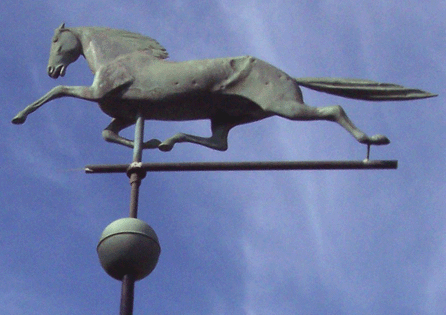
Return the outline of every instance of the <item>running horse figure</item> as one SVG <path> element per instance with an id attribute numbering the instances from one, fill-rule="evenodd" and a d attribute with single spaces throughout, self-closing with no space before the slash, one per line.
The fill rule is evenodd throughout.
<path id="1" fill-rule="evenodd" d="M 105 140 L 133 148 L 133 141 L 120 136 L 121 130 L 134 124 L 139 114 L 148 120 L 176 121 L 210 119 L 212 134 L 209 138 L 180 133 L 162 142 L 156 139 L 145 142 L 142 148 L 149 149 L 157 148 L 163 151 L 170 151 L 177 142 L 191 142 L 222 151 L 227 149 L 227 139 L 230 129 L 238 125 L 257 121 L 275 115 L 297 121 L 326 120 L 338 123 L 359 142 L 368 146 L 389 144 L 389 140 L 383 135 L 368 136 L 354 125 L 340 106 L 312 107 L 305 104 L 299 86 L 350 98 L 375 101 L 407 100 L 431 97 L 436 95 L 421 90 L 405 88 L 401 86 L 354 79 L 302 78 L 293 78 L 268 63 L 250 56 L 178 62 L 165 61 L 169 53 L 154 39 L 123 30 L 93 27 L 66 28 L 63 24 L 56 29 L 53 37 L 47 71 L 49 76 L 55 79 L 65 75 L 67 66 L 83 55 L 95 77 L 91 86 L 57 86 L 17 114 L 12 121 L 15 125 L 24 123 L 28 115 L 49 101 L 66 96 L 97 102 L 102 111 L 113 118 L 102 134 Z"/>

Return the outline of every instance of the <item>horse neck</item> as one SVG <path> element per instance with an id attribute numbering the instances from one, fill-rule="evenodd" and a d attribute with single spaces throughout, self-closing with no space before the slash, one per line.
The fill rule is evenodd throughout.
<path id="1" fill-rule="evenodd" d="M 85 58 L 91 71 L 95 74 L 100 67 L 108 62 L 107 54 L 103 51 L 104 49 L 98 45 L 91 31 L 86 27 L 81 27 L 77 28 L 70 28 L 70 30 L 78 39 L 81 44 L 82 48 L 82 54 Z"/>
<path id="2" fill-rule="evenodd" d="M 81 43 L 82 47 L 82 53 L 86 60 L 92 72 L 94 73 L 104 65 L 109 63 L 118 57 L 132 52 L 132 50 L 124 45 L 121 44 L 111 37 L 105 32 L 101 32 L 99 28 L 89 27 L 82 27 L 78 28 L 72 28 L 72 31 L 77 37 Z"/>

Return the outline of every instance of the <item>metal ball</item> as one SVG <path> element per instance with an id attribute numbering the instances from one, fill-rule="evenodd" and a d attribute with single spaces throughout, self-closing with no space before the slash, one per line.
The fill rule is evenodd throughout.
<path id="1" fill-rule="evenodd" d="M 134 218 L 122 218 L 113 222 L 106 227 L 101 235 L 97 250 L 100 262 L 104 270 L 112 277 L 118 280 L 122 280 L 125 275 L 130 275 L 136 280 L 142 279 L 150 274 L 154 269 L 157 263 L 161 251 L 158 238 L 154 230 L 148 224 L 141 220 Z"/>

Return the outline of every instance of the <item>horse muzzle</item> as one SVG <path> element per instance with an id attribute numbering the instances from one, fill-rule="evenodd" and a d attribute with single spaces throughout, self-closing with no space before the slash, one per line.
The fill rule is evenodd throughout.
<path id="1" fill-rule="evenodd" d="M 64 65 L 60 65 L 56 66 L 48 66 L 47 71 L 48 74 L 51 78 L 56 79 L 60 76 L 62 77 L 65 75 L 66 71 L 66 66 Z"/>

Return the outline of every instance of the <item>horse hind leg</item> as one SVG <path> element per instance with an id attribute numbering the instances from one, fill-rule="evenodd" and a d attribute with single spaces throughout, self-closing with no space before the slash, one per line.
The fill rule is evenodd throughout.
<path id="1" fill-rule="evenodd" d="M 237 124 L 231 124 L 219 123 L 211 119 L 211 127 L 212 133 L 211 137 L 206 138 L 183 133 L 179 133 L 168 139 L 159 144 L 158 148 L 162 151 L 166 152 L 172 150 L 173 146 L 177 143 L 187 142 L 192 143 L 198 144 L 209 148 L 221 151 L 226 151 L 228 147 L 228 143 L 227 140 L 230 129 Z"/>
<path id="2" fill-rule="evenodd" d="M 279 106 L 275 106 L 272 112 L 282 117 L 293 120 L 302 121 L 323 120 L 336 122 L 346 130 L 360 143 L 368 145 L 385 145 L 390 143 L 389 139 L 383 135 L 375 135 L 370 137 L 365 133 L 356 127 L 347 115 L 342 107 L 338 105 L 323 107 L 314 107 L 306 105 L 307 104 L 292 101 L 281 102 Z"/>
<path id="3" fill-rule="evenodd" d="M 333 121 L 340 125 L 352 135 L 359 142 L 363 144 L 370 145 L 386 145 L 390 143 L 389 139 L 386 136 L 379 134 L 371 136 L 366 135 L 364 132 L 357 128 L 349 118 L 342 107 L 338 105 L 333 106 L 323 107 L 316 108 L 318 113 L 324 120 Z"/>

